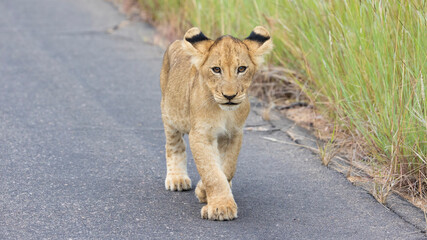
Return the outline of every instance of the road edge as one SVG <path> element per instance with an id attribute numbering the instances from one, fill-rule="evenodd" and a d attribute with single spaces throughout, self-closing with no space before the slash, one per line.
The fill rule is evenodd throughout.
<path id="1" fill-rule="evenodd" d="M 386 200 L 385 205 L 378 202 L 373 195 L 374 186 L 374 182 L 364 182 L 363 184 L 352 182 L 347 178 L 349 171 L 354 171 L 355 166 L 352 166 L 349 161 L 341 157 L 333 157 L 328 165 L 323 165 L 326 167 L 339 173 L 356 187 L 361 188 L 374 198 L 377 202 L 395 214 L 404 221 L 412 225 L 427 236 L 427 215 L 422 210 L 411 203 L 398 194 L 391 191 Z M 285 136 L 290 139 L 296 144 L 304 148 L 310 149 L 315 155 L 319 153 L 315 151 L 318 149 L 316 142 L 322 142 L 314 136 L 311 131 L 299 126 L 293 121 L 287 118 L 276 109 L 275 108 L 269 109 L 267 103 L 263 102 L 253 96 L 251 99 L 251 110 L 257 115 L 261 116 L 265 115 L 265 111 L 268 111 L 268 120 L 266 120 L 271 126 L 274 129 L 278 129 Z M 358 174 L 367 176 L 369 175 L 359 168 L 358 170 Z M 293 123 L 291 133 L 289 130 L 289 122 Z M 302 138 L 299 136 L 305 136 Z"/>

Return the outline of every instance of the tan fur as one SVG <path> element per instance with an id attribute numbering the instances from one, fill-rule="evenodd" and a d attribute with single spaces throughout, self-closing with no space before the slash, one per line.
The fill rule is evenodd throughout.
<path id="1" fill-rule="evenodd" d="M 223 36 L 214 41 L 206 38 L 197 27 L 187 31 L 183 40 L 177 40 L 170 45 L 165 53 L 160 79 L 162 94 L 161 107 L 166 139 L 167 176 L 165 182 L 166 189 L 174 191 L 187 190 L 191 188 L 191 181 L 187 173 L 187 162 L 183 134 L 189 134 L 190 145 L 201 180 L 197 185 L 195 192 L 199 200 L 208 203 L 201 210 L 202 218 L 217 220 L 230 220 L 237 217 L 237 207 L 231 191 L 231 181 L 236 169 L 236 164 L 242 142 L 242 128 L 250 110 L 247 92 L 255 72 L 262 60 L 262 56 L 271 50 L 272 44 L 268 31 L 261 27 L 256 27 L 252 32 L 265 37 L 266 41 L 248 38 L 242 41 L 229 36 Z M 213 67 L 219 67 L 222 72 L 218 74 L 213 71 Z M 239 66 L 247 67 L 244 72 L 238 73 Z M 222 105 L 228 102 L 236 105 Z M 226 98 L 235 95 L 231 100 Z"/>

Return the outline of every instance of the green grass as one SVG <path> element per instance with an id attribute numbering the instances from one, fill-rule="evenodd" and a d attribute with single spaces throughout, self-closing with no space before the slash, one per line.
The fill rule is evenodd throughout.
<path id="1" fill-rule="evenodd" d="M 426 0 L 355 1 L 351 0 L 303 0 L 299 1 L 275 0 L 264 1 L 258 0 L 183 0 L 179 1 L 161 0 L 139 0 L 143 9 L 150 13 L 155 23 L 166 24 L 172 27 L 181 34 L 191 26 L 198 26 L 207 36 L 216 37 L 223 34 L 229 34 L 243 38 L 249 35 L 254 26 L 263 25 L 270 29 L 275 46 L 274 53 L 268 58 L 269 63 L 297 70 L 309 84 L 304 90 L 319 109 L 337 122 L 341 128 L 353 135 L 362 137 L 369 146 L 369 156 L 383 166 L 389 166 L 390 176 L 396 180 L 404 180 L 412 184 L 420 194 L 425 195 L 427 191 L 427 102 L 426 98 L 427 84 L 427 4 Z"/>

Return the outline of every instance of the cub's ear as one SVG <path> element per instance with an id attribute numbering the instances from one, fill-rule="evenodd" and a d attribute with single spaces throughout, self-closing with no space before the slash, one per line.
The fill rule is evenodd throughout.
<path id="1" fill-rule="evenodd" d="M 191 60 L 192 64 L 196 66 L 196 68 L 199 68 L 208 52 L 210 48 L 214 41 L 209 39 L 201 32 L 199 28 L 195 27 L 193 27 L 186 32 L 184 36 L 183 43 L 184 51 L 186 51 L 190 56 L 191 54 Z"/>
<path id="2" fill-rule="evenodd" d="M 247 45 L 247 46 L 250 52 L 255 59 L 257 65 L 260 65 L 263 61 L 263 56 L 268 53 L 272 50 L 273 46 L 272 40 L 268 31 L 268 30 L 261 26 L 256 26 L 247 38 L 242 41 Z"/>

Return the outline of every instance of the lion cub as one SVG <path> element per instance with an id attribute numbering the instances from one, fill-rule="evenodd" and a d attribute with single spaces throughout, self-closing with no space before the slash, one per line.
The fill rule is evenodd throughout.
<path id="1" fill-rule="evenodd" d="M 208 203 L 201 210 L 201 217 L 205 219 L 218 220 L 231 220 L 237 217 L 237 207 L 231 191 L 231 181 L 235 172 L 237 160 L 242 142 L 243 127 L 250 110 L 250 104 L 248 98 L 248 89 L 258 66 L 262 63 L 263 56 L 271 50 L 273 46 L 269 32 L 264 28 L 259 26 L 254 28 L 250 35 L 243 41 L 227 35 L 214 40 L 209 39 L 197 28 L 192 28 L 186 32 L 183 40 L 178 40 L 172 43 L 165 52 L 160 78 L 162 97 L 161 103 L 162 117 L 166 138 L 166 150 L 167 172 L 165 183 L 166 190 L 179 191 L 191 189 L 191 181 L 187 173 L 187 161 L 183 134 L 189 134 L 190 145 L 201 180 L 198 182 L 195 193 L 200 202 Z"/>

